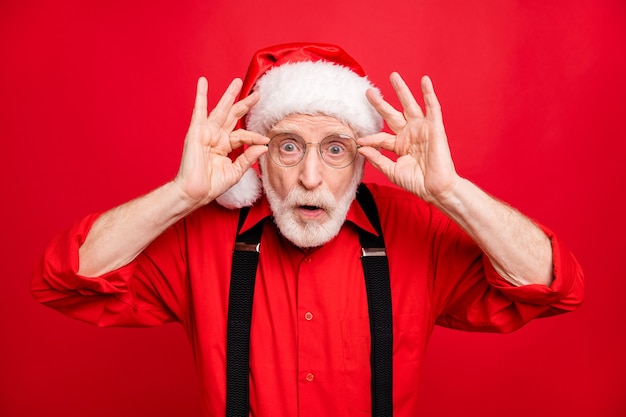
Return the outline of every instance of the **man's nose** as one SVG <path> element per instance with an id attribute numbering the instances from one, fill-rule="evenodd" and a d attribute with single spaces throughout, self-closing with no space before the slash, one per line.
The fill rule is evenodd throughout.
<path id="1" fill-rule="evenodd" d="M 306 189 L 314 189 L 320 186 L 323 182 L 322 171 L 324 164 L 319 153 L 316 148 L 317 144 L 313 145 L 309 144 L 303 159 L 299 165 L 300 166 L 299 179 L 300 184 Z"/>

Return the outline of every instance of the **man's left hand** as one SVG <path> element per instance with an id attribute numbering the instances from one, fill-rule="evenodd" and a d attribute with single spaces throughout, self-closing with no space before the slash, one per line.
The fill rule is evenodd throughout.
<path id="1" fill-rule="evenodd" d="M 440 105 L 429 77 L 425 75 L 420 82 L 426 110 L 423 111 L 407 85 L 398 73 L 394 72 L 389 78 L 403 108 L 402 112 L 398 111 L 373 90 L 368 90 L 366 96 L 373 106 L 384 119 L 395 135 L 384 132 L 358 139 L 358 143 L 363 146 L 359 151 L 379 170 L 397 185 L 415 194 L 424 200 L 435 204 L 446 199 L 446 195 L 452 191 L 459 179 L 452 160 L 443 123 Z M 381 148 L 396 153 L 398 157 L 395 163 L 375 148 Z"/>

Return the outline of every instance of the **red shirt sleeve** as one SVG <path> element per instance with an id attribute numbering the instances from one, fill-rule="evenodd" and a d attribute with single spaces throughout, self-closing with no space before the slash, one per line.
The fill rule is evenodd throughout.
<path id="1" fill-rule="evenodd" d="M 147 279 L 141 264 L 147 260 L 143 254 L 129 264 L 116 270 L 98 277 L 86 277 L 78 275 L 79 263 L 78 251 L 99 214 L 94 214 L 87 217 L 56 237 L 48 246 L 35 268 L 31 281 L 31 292 L 36 300 L 71 317 L 100 326 L 154 326 L 179 318 L 168 304 L 177 305 L 184 296 L 184 289 L 179 285 L 168 285 L 170 292 L 160 291 L 158 277 L 153 281 Z M 170 239 L 176 235 L 175 230 L 168 230 L 159 239 Z M 171 265 L 168 269 L 169 274 L 180 268 Z M 184 265 L 182 258 L 172 264 Z"/>
<path id="2" fill-rule="evenodd" d="M 446 225 L 445 238 L 436 238 L 433 252 L 434 294 L 435 315 L 437 324 L 461 330 L 480 331 L 509 332 L 515 330 L 535 318 L 550 316 L 574 310 L 582 303 L 584 295 L 583 273 L 575 258 L 549 229 L 540 226 L 550 239 L 552 244 L 554 281 L 550 286 L 536 285 L 515 286 L 507 281 L 497 273 L 489 260 L 463 232 L 450 222 Z"/>
<path id="3" fill-rule="evenodd" d="M 554 280 L 550 286 L 536 285 L 514 286 L 504 279 L 496 272 L 488 258 L 484 258 L 485 270 L 488 282 L 512 300 L 521 303 L 536 304 L 550 307 L 542 316 L 547 316 L 575 310 L 582 302 L 584 298 L 584 278 L 582 269 L 573 255 L 555 235 L 552 231 L 542 225 L 538 225 L 550 239 L 552 245 L 553 265 L 553 274 Z"/>

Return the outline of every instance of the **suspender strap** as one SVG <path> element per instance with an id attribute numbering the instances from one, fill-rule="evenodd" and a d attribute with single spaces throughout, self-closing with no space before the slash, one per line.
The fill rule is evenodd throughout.
<path id="1" fill-rule="evenodd" d="M 370 359 L 371 364 L 372 406 L 372 417 L 383 417 L 392 416 L 393 412 L 392 393 L 392 371 L 393 333 L 391 293 L 388 262 L 379 218 L 374 199 L 367 187 L 361 184 L 357 194 L 357 200 L 366 214 L 370 222 L 378 233 L 378 237 L 359 228 L 359 237 L 362 248 L 362 262 L 364 271 L 370 321 L 371 347 Z"/>
<path id="2" fill-rule="evenodd" d="M 378 236 L 359 229 L 359 237 L 362 250 L 362 262 L 364 272 L 370 320 L 371 344 L 371 355 L 372 417 L 391 417 L 393 413 L 392 398 L 392 366 L 393 334 L 391 294 L 388 265 L 380 221 L 374 200 L 368 188 L 361 183 L 357 195 L 357 200 L 377 232 Z M 250 334 L 255 279 L 258 262 L 263 221 L 241 235 L 239 233 L 249 210 L 245 207 L 240 213 L 236 242 L 233 254 L 229 300 L 227 339 L 227 356 L 226 417 L 247 417 L 249 413 L 249 368 Z"/>
<path id="3" fill-rule="evenodd" d="M 243 208 L 240 213 L 236 242 L 233 254 L 229 299 L 227 333 L 226 372 L 227 376 L 226 395 L 226 417 L 247 417 L 249 413 L 249 366 L 250 334 L 254 288 L 259 255 L 261 233 L 264 222 L 260 222 L 254 227 L 240 236 L 239 232 L 247 215 L 249 208 Z"/>

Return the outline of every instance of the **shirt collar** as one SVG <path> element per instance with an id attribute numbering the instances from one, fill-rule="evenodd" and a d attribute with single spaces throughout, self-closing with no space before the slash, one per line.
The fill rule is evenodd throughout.
<path id="1" fill-rule="evenodd" d="M 272 216 L 272 211 L 264 194 L 251 208 L 241 229 L 241 233 L 245 232 L 264 219 Z M 352 203 L 349 209 L 346 217 L 346 221 L 350 222 L 362 229 L 377 236 L 378 234 L 373 226 L 368 219 L 364 211 L 355 199 Z"/>

